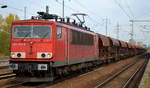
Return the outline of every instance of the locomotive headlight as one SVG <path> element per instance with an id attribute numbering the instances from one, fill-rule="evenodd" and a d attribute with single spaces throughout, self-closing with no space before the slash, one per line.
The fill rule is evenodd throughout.
<path id="1" fill-rule="evenodd" d="M 13 52 L 11 52 L 11 57 L 14 58 L 15 58 L 15 53 Z"/>
<path id="2" fill-rule="evenodd" d="M 48 52 L 39 52 L 41 53 L 37 53 L 37 58 L 41 58 L 46 59 L 52 58 L 52 53 Z"/>
<path id="3" fill-rule="evenodd" d="M 21 53 L 17 53 L 17 57 L 21 58 L 20 57 L 22 56 Z"/>
<path id="4" fill-rule="evenodd" d="M 11 57 L 14 58 L 25 58 L 25 52 L 11 52 Z"/>
<path id="5" fill-rule="evenodd" d="M 47 56 L 48 58 L 52 58 L 52 53 L 48 53 Z"/>
<path id="6" fill-rule="evenodd" d="M 45 58 L 47 56 L 45 55 L 47 54 L 43 53 L 42 52 L 41 57 Z"/>

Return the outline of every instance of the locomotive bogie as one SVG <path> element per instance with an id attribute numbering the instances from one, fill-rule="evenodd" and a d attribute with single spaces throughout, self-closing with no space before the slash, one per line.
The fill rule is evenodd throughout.
<path id="1" fill-rule="evenodd" d="M 49 74 L 52 72 L 52 69 L 50 65 L 52 65 L 48 62 L 15 62 L 11 61 L 10 64 L 10 66 L 14 73 L 16 73 L 17 77 L 17 80 L 20 81 L 22 81 L 19 79 L 24 79 L 23 81 L 25 80 L 29 82 L 29 81 L 32 82 L 34 81 L 34 83 L 36 78 L 36 82 L 41 82 L 45 80 L 46 81 L 53 81 L 51 80 L 52 78 L 54 76 Z"/>

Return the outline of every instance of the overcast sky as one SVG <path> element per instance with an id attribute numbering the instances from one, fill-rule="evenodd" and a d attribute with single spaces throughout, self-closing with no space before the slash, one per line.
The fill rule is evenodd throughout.
<path id="1" fill-rule="evenodd" d="M 110 36 L 116 38 L 116 26 L 118 22 L 120 25 L 120 31 L 119 35 L 121 40 L 127 41 L 130 39 L 130 35 L 129 34 L 131 30 L 129 19 L 150 19 L 150 0 L 65 0 L 65 16 L 69 16 L 70 17 L 72 13 L 74 13 L 79 12 L 88 14 L 88 16 L 86 18 L 86 25 L 90 27 L 91 29 L 92 30 L 101 34 L 106 34 L 105 27 L 105 22 L 107 17 L 108 21 L 108 36 Z M 2 9 L 0 9 L 0 15 L 1 13 L 4 17 L 6 16 L 10 13 L 16 14 L 20 16 L 22 20 L 23 18 L 24 20 L 24 7 L 27 7 L 27 16 L 28 20 L 32 15 L 37 15 L 36 12 L 39 11 L 45 11 L 45 7 L 47 4 L 50 8 L 50 13 L 54 13 L 60 15 L 61 17 L 62 13 L 62 4 L 61 6 L 62 0 L 57 0 L 59 2 L 56 2 L 56 0 L 1 0 L 0 1 L 0 5 L 8 5 L 8 8 Z M 149 44 L 150 44 L 150 33 L 149 31 L 150 27 L 149 23 L 135 23 L 134 28 L 134 39 L 139 42 L 143 41 L 144 43 Z M 148 25 L 145 27 L 143 27 L 143 25 Z"/>

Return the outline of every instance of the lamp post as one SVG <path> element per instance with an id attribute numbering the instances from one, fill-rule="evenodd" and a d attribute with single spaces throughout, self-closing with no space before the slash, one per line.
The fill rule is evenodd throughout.
<path id="1" fill-rule="evenodd" d="M 8 6 L 7 5 L 3 5 L 3 6 L 0 7 L 2 8 L 7 8 Z"/>
<path id="2" fill-rule="evenodd" d="M 26 19 L 26 14 L 27 16 L 26 11 L 27 13 L 27 7 L 24 7 L 24 10 L 12 7 L 10 7 L 10 8 L 20 11 L 24 12 L 24 19 Z M 2 5 L 0 8 L 8 8 L 8 6 L 6 5 Z"/>

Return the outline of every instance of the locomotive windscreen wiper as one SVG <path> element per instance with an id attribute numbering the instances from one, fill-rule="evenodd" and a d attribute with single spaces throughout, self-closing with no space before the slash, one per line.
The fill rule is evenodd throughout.
<path id="1" fill-rule="evenodd" d="M 29 31 L 24 37 L 22 40 L 24 40 L 30 33 Z"/>
<path id="2" fill-rule="evenodd" d="M 47 34 L 46 32 L 42 38 L 43 39 L 47 36 L 49 32 L 47 32 Z"/>

